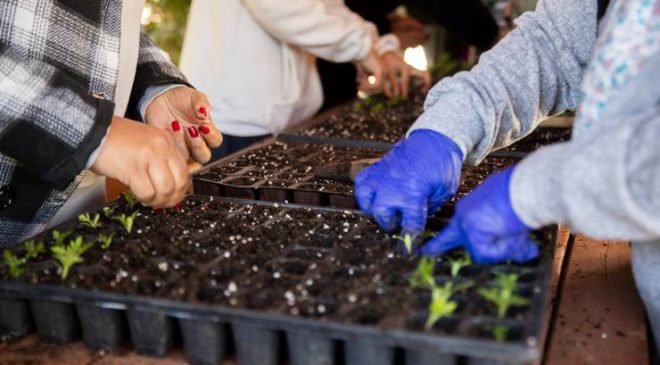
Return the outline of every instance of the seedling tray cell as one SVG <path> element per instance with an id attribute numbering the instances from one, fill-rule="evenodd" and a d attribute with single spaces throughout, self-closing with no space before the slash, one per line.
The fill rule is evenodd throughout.
<path id="1" fill-rule="evenodd" d="M 124 203 L 111 205 L 115 215 L 139 211 L 130 234 L 117 221 L 101 216 L 101 228 L 91 228 L 73 221 L 56 228 L 61 232 L 72 231 L 71 239 L 81 236 L 84 242 L 94 242 L 100 234 L 116 233 L 110 247 L 103 250 L 98 242 L 82 255 L 83 262 L 73 266 L 63 281 L 51 259 L 52 231 L 36 238 L 45 242 L 46 251 L 25 264 L 21 277 L 0 281 L 0 328 L 4 336 L 23 336 L 34 327 L 45 342 L 66 343 L 82 336 L 88 348 L 111 351 L 124 341 L 131 341 L 139 353 L 162 357 L 174 344 L 182 343 L 190 364 L 216 364 L 235 350 L 240 364 L 329 364 L 361 365 L 450 363 L 477 363 L 482 360 L 518 364 L 536 363 L 541 357 L 551 275 L 555 230 L 551 228 L 534 233 L 541 246 L 541 258 L 524 265 L 472 266 L 464 268 L 457 281 L 473 280 L 475 285 L 456 297 L 458 308 L 454 314 L 438 322 L 430 332 L 423 329 L 429 295 L 409 287 L 407 279 L 417 266 L 418 257 L 403 254 L 398 243 L 358 211 L 207 197 L 188 197 L 181 209 L 156 212 L 147 208 L 130 208 Z M 494 273 L 503 271 L 521 274 L 518 293 L 529 299 L 529 305 L 512 311 L 503 319 L 496 318 L 495 309 L 476 294 L 477 288 L 492 286 Z M 504 342 L 495 341 L 485 328 L 494 324 L 508 327 L 511 336 Z M 438 284 L 451 279 L 445 268 L 447 258 L 437 259 L 435 277 Z M 447 221 L 433 217 L 428 227 L 441 228 Z M 11 251 L 17 256 L 25 253 L 21 245 Z M 6 275 L 5 264 L 0 269 Z"/>
<path id="2" fill-rule="evenodd" d="M 382 156 L 384 152 L 377 149 L 343 145 L 303 143 L 281 140 L 271 140 L 243 153 L 218 162 L 198 172 L 194 177 L 195 190 L 197 194 L 232 198 L 258 200 L 350 209 L 358 208 L 355 200 L 353 182 L 346 179 L 328 179 L 315 176 L 313 172 L 317 168 L 335 163 L 353 161 L 366 158 L 376 158 Z M 451 200 L 444 211 L 445 215 L 451 214 L 453 204 L 472 190 L 489 175 L 517 162 L 518 158 L 489 157 L 478 166 L 465 166 L 462 175 L 461 184 L 455 198 Z"/>

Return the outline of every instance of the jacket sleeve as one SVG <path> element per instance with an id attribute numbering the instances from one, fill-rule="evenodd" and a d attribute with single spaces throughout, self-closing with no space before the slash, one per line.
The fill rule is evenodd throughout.
<path id="1" fill-rule="evenodd" d="M 530 133 L 543 119 L 569 108 L 575 108 L 579 102 L 581 81 L 590 58 L 597 34 L 597 0 L 578 1 L 568 0 L 541 0 L 536 11 L 527 13 L 518 19 L 516 28 L 490 51 L 482 55 L 480 61 L 471 71 L 459 73 L 453 77 L 445 79 L 432 88 L 425 102 L 425 112 L 410 129 L 431 129 L 444 134 L 456 142 L 462 150 L 467 162 L 473 164 L 480 162 L 491 150 L 507 146 Z"/>
<path id="2" fill-rule="evenodd" d="M 279 2 L 270 0 L 242 0 L 249 12 L 262 27 L 275 38 L 283 42 L 302 48 L 315 55 L 326 60 L 336 62 L 348 62 L 364 59 L 369 54 L 377 37 L 377 32 L 374 25 L 369 23 L 348 9 L 342 0 L 288 0 L 285 5 Z"/>
<path id="3" fill-rule="evenodd" d="M 0 44 L 0 153 L 16 160 L 29 172 L 61 189 L 67 186 L 84 167 L 91 153 L 96 149 L 107 132 L 113 113 L 115 103 L 92 96 L 84 85 L 61 70 L 49 64 L 36 60 L 31 60 L 18 56 L 12 48 Z"/>
<path id="4" fill-rule="evenodd" d="M 170 84 L 183 84 L 192 88 L 182 73 L 171 61 L 169 55 L 156 46 L 143 29 L 141 29 L 138 59 L 135 77 L 126 113 L 126 117 L 135 120 L 141 120 L 139 104 L 149 87 Z"/>

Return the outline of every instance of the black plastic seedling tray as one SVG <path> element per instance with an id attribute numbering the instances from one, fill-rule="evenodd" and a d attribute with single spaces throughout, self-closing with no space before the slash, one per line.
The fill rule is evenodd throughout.
<path id="1" fill-rule="evenodd" d="M 538 362 L 542 355 L 556 228 L 536 232 L 542 248 L 540 258 L 528 264 L 485 267 L 476 265 L 464 268 L 457 280 L 473 280 L 477 286 L 492 285 L 493 273 L 503 271 L 520 273 L 519 293 L 529 298 L 531 305 L 512 312 L 503 320 L 496 319 L 492 308 L 469 289 L 459 301 L 459 308 L 449 320 L 440 320 L 430 333 L 421 329 L 429 297 L 408 287 L 407 277 L 416 265 L 417 258 L 402 254 L 396 243 L 361 214 L 355 211 L 196 197 L 186 199 L 181 210 L 157 212 L 141 207 L 132 233 L 126 235 L 115 221 L 102 217 L 103 228 L 90 228 L 73 221 L 60 226 L 59 231 L 71 230 L 91 242 L 99 233 L 116 232 L 115 240 L 107 251 L 95 244 L 84 256 L 85 263 L 75 266 L 66 280 L 61 281 L 48 254 L 29 262 L 22 278 L 0 282 L 0 329 L 3 335 L 21 336 L 35 328 L 43 342 L 66 343 L 81 336 L 90 349 L 110 351 L 129 339 L 139 353 L 162 357 L 172 345 L 182 340 L 188 361 L 193 364 L 217 364 L 234 350 L 241 365 L 274 365 L 288 360 L 290 364 L 406 365 L 449 364 L 526 364 Z M 494 324 L 506 325 L 511 331 L 506 342 L 496 342 L 482 328 Z M 448 280 L 448 263 L 439 259 L 435 272 L 437 282 Z M 437 230 L 446 222 L 432 217 L 428 227 Z M 127 213 L 136 208 L 113 205 L 114 213 Z M 41 235 L 47 247 L 52 244 L 51 231 Z M 21 245 L 12 251 L 21 256 Z"/>
<path id="2" fill-rule="evenodd" d="M 343 141 L 339 144 L 302 143 L 289 140 L 271 139 L 247 151 L 220 161 L 207 167 L 195 174 L 193 181 L 196 194 L 244 199 L 280 202 L 351 209 L 358 208 L 354 196 L 354 187 L 352 181 L 321 178 L 314 175 L 315 169 L 329 164 L 352 161 L 365 158 L 378 158 L 385 152 L 378 149 L 354 145 L 351 141 Z M 451 214 L 453 203 L 472 190 L 491 173 L 499 171 L 516 162 L 517 158 L 489 157 L 478 166 L 465 166 L 463 172 L 459 189 L 454 199 L 450 201 L 444 213 Z"/>

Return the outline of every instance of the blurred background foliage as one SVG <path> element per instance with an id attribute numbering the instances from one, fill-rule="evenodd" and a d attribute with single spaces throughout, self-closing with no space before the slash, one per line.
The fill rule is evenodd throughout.
<path id="1" fill-rule="evenodd" d="M 147 32 L 157 45 L 170 54 L 173 62 L 178 65 L 182 46 L 186 28 L 187 18 L 191 0 L 146 0 L 145 8 L 142 18 L 142 22 L 145 26 Z"/>

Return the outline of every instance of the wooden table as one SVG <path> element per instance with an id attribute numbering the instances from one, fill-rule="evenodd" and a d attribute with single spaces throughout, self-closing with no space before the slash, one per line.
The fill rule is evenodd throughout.
<path id="1" fill-rule="evenodd" d="M 592 240 L 582 236 L 572 237 L 563 229 L 555 260 L 552 303 L 554 309 L 548 320 L 549 329 L 544 364 L 549 365 L 644 365 L 649 364 L 648 338 L 644 310 L 633 281 L 630 262 L 630 243 Z M 185 364 L 185 358 L 180 350 L 174 350 L 166 358 L 157 359 L 137 355 L 128 348 L 123 348 L 110 354 L 99 354 L 88 351 L 80 341 L 64 346 L 58 346 L 38 343 L 37 337 L 33 335 L 16 342 L 0 344 L 0 365 L 36 364 L 153 365 L 174 365 Z M 235 360 L 231 359 L 222 365 L 236 365 Z"/>

